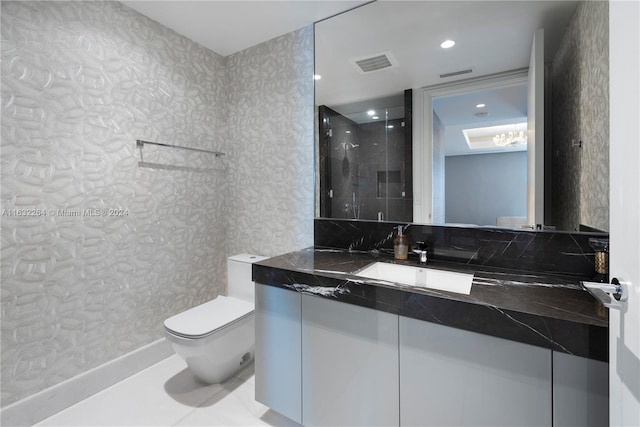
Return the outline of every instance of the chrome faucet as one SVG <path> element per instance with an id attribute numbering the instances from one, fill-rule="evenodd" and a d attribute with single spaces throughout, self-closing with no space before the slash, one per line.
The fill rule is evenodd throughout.
<path id="1" fill-rule="evenodd" d="M 424 242 L 416 242 L 418 246 L 417 247 L 417 248 L 413 250 L 413 252 L 418 254 L 419 256 L 419 264 L 422 265 L 426 265 L 428 261 L 428 257 L 427 246 Z"/>

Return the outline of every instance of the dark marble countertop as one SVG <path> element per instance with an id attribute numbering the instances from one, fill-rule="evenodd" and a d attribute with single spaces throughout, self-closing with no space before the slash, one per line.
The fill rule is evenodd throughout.
<path id="1" fill-rule="evenodd" d="M 353 274 L 374 261 L 382 261 L 416 266 L 417 258 L 406 261 L 398 261 L 376 252 L 358 252 L 336 249 L 308 248 L 262 261 L 253 265 L 253 278 L 256 282 L 380 310 L 391 313 L 512 340 L 603 361 L 608 361 L 608 321 L 607 310 L 598 306 L 596 300 L 580 285 L 580 279 L 564 276 L 541 274 L 447 262 L 430 262 L 428 268 L 474 273 L 472 291 L 467 295 L 362 278 Z"/>

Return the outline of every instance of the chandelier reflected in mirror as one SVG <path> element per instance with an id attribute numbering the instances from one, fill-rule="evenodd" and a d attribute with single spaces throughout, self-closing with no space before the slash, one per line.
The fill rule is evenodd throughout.
<path id="1" fill-rule="evenodd" d="M 512 130 L 506 133 L 497 134 L 493 137 L 493 141 L 495 145 L 503 147 L 508 146 L 523 145 L 527 145 L 527 137 L 526 130 L 517 130 L 515 124 Z"/>
<path id="2" fill-rule="evenodd" d="M 463 129 L 462 132 L 467 143 L 468 148 L 473 152 L 523 151 L 527 149 L 527 121 L 520 121 L 515 123 L 496 125 L 470 129 Z"/>

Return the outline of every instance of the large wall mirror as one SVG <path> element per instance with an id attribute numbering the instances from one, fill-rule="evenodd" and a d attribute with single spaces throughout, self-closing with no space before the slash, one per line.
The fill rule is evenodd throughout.
<path id="1" fill-rule="evenodd" d="M 445 224 L 466 224 L 515 228 L 541 228 L 574 231 L 608 231 L 608 133 L 608 4 L 604 1 L 375 1 L 315 24 L 317 134 L 317 215 L 321 217 Z"/>

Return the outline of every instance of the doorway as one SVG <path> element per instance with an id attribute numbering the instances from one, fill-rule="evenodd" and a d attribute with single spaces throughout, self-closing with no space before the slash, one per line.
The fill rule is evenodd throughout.
<path id="1" fill-rule="evenodd" d="M 526 178 L 521 177 L 527 170 L 526 166 L 512 166 L 504 162 L 506 153 L 521 165 L 530 141 L 523 143 L 509 140 L 509 133 L 518 138 L 527 117 L 528 109 L 526 98 L 528 83 L 528 70 L 518 70 L 485 78 L 424 88 L 419 93 L 414 104 L 414 189 L 414 221 L 433 224 L 458 223 L 496 226 L 500 220 L 503 227 L 520 227 L 526 214 L 523 210 L 522 199 L 527 197 Z M 446 180 L 447 157 L 450 157 L 450 176 L 454 168 L 466 172 L 458 182 L 450 184 L 449 208 L 455 210 L 447 215 Z M 494 134 L 473 140 L 473 135 L 466 136 L 463 131 L 481 131 L 499 125 L 507 125 L 514 130 L 496 130 Z M 444 144 L 447 128 L 451 134 L 455 134 L 453 146 L 448 149 Z M 522 186 L 518 182 L 526 186 L 510 205 L 507 198 L 513 198 L 517 188 Z M 479 156 L 492 156 L 503 161 L 492 166 L 488 158 Z M 492 170 L 479 173 L 480 163 L 486 163 Z M 493 142 L 494 138 L 504 135 L 502 146 Z M 460 217 L 456 212 L 467 211 L 467 217 Z M 486 211 L 482 216 L 468 217 Z M 505 197 L 500 197 L 499 191 L 505 192 Z M 501 106 L 495 101 L 502 97 Z M 468 188 L 461 192 L 465 184 Z M 460 156 L 473 156 L 465 159 Z M 502 205 L 499 200 L 507 201 Z"/>

